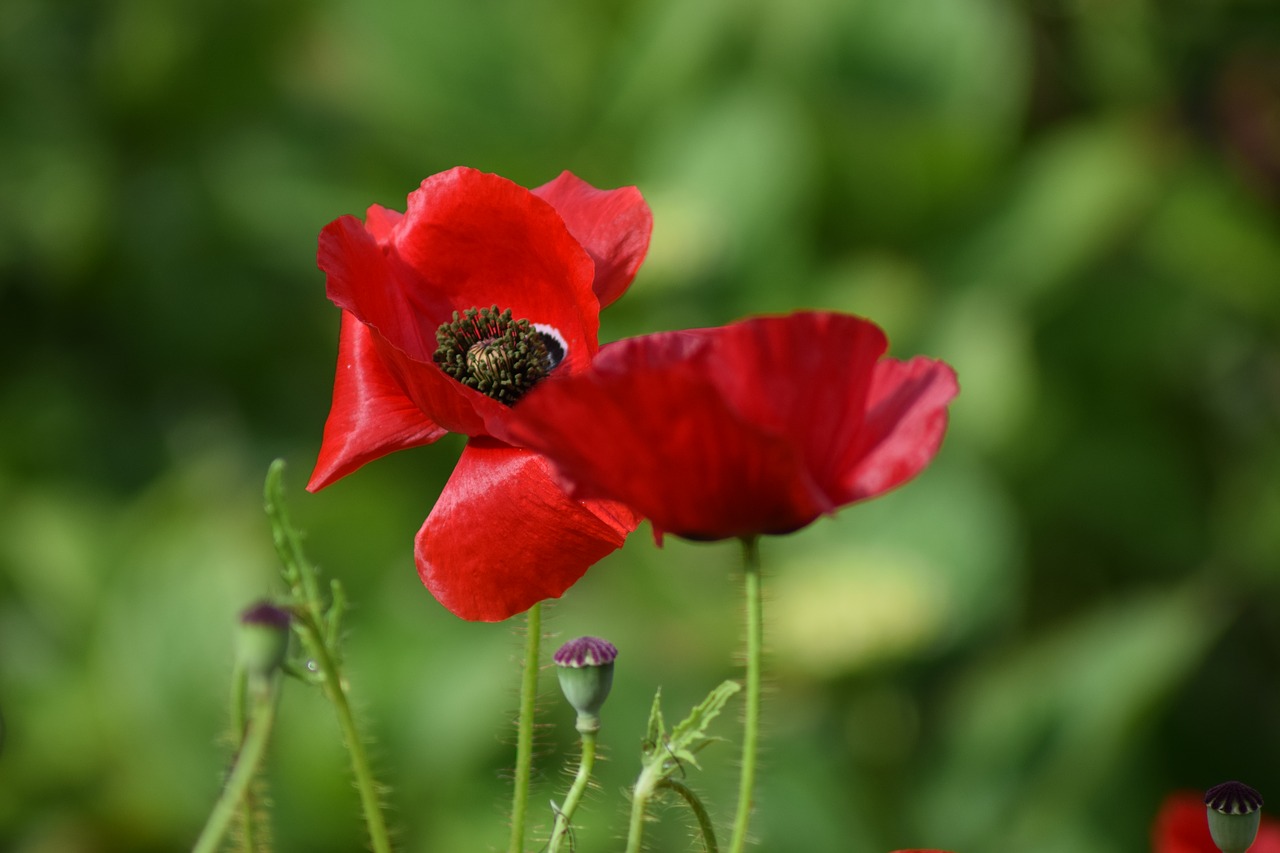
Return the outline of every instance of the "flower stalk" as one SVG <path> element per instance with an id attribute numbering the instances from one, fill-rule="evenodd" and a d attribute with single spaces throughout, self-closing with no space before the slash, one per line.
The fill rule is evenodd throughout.
<path id="1" fill-rule="evenodd" d="M 313 675 L 307 681 L 318 682 L 334 709 L 360 800 L 371 848 L 376 853 L 391 853 L 390 837 L 382 809 L 379 786 L 375 778 L 347 693 L 346 681 L 341 672 L 338 646 L 340 621 L 345 609 L 345 599 L 340 585 L 334 580 L 331 585 L 331 600 L 327 609 L 321 599 L 316 570 L 305 556 L 297 530 L 293 527 L 283 501 L 282 481 L 284 465 L 283 460 L 275 460 L 269 469 L 264 494 L 266 511 L 270 520 L 276 549 L 282 563 L 282 576 L 290 588 L 294 631 L 300 639 L 308 659 L 308 668 Z"/>
<path id="2" fill-rule="evenodd" d="M 720 853 L 712 821 L 709 814 L 701 800 L 693 790 L 678 780 L 668 777 L 662 781 L 658 787 L 671 790 L 679 795 L 685 802 L 693 813 L 697 821 L 704 844 L 705 853 Z"/>
<path id="3" fill-rule="evenodd" d="M 525 652 L 517 724 L 517 752 L 511 816 L 511 831 L 507 853 L 523 853 L 523 849 L 532 763 L 532 749 L 540 655 L 541 627 L 541 602 L 529 608 L 526 618 Z"/>
<path id="4" fill-rule="evenodd" d="M 649 801 L 658 788 L 665 775 L 662 761 L 646 763 L 633 789 L 626 853 L 640 853 L 647 808 Z"/>
<path id="5" fill-rule="evenodd" d="M 562 807 L 556 810 L 553 832 L 548 847 L 548 853 L 558 853 L 564 839 L 568 834 L 575 811 L 589 783 L 596 755 L 597 731 L 580 729 L 581 741 L 581 756 L 577 772 L 573 783 Z"/>
<path id="6" fill-rule="evenodd" d="M 221 793 L 200 835 L 192 848 L 193 853 L 217 853 L 233 818 L 249 795 L 269 742 L 274 721 L 279 689 L 279 676 L 274 674 L 255 681 L 251 689 L 253 706 L 243 729 L 243 739 L 236 754 L 233 766 Z M 236 675 L 236 698 L 243 696 L 244 673 L 239 671 Z M 253 820 L 250 815 L 246 820 L 246 826 Z"/>
<path id="7" fill-rule="evenodd" d="M 761 682 L 763 631 L 762 587 L 758 537 L 753 536 L 742 539 L 746 616 L 746 687 L 744 728 L 738 801 L 729 853 L 741 853 L 745 847 L 751 811 L 758 745 L 761 695 Z"/>

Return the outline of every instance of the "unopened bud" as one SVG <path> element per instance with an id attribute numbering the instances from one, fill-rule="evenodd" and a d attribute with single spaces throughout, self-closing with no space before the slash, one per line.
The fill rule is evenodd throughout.
<path id="1" fill-rule="evenodd" d="M 610 692 L 617 649 L 608 641 L 594 637 L 580 637 L 563 645 L 553 656 L 560 684 L 565 697 L 577 712 L 577 727 L 580 732 L 594 732 L 600 728 L 599 712 Z"/>
<path id="2" fill-rule="evenodd" d="M 265 601 L 251 606 L 241 614 L 237 641 L 238 661 L 245 671 L 256 677 L 269 675 L 282 665 L 286 656 L 289 640 L 290 612 Z"/>
<path id="3" fill-rule="evenodd" d="M 1214 842 L 1223 853 L 1245 853 L 1253 843 L 1260 825 L 1262 797 L 1255 789 L 1236 781 L 1229 781 L 1213 787 L 1206 792 L 1204 800 L 1206 805 L 1209 828 Z"/>

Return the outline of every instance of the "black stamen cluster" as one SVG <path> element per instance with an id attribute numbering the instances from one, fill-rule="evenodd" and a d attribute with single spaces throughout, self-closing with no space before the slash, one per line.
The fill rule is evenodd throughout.
<path id="1" fill-rule="evenodd" d="M 553 365 L 542 336 L 527 319 L 513 320 L 510 308 L 502 311 L 495 305 L 489 308 L 470 308 L 463 312 L 454 311 L 452 321 L 441 325 L 436 333 L 438 347 L 432 358 L 444 372 L 466 385 L 506 405 L 512 405 L 548 374 Z"/>

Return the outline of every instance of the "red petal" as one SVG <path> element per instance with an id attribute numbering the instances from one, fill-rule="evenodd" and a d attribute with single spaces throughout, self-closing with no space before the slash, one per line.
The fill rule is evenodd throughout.
<path id="1" fill-rule="evenodd" d="M 487 439 L 473 439 L 466 447 L 450 479 L 417 537 L 415 554 L 420 576 L 431 593 L 448 609 L 465 620 L 500 621 L 525 610 L 542 599 L 559 597 L 593 564 L 622 545 L 627 534 L 636 527 L 640 518 L 626 508 L 608 501 L 580 501 L 570 498 L 554 481 L 550 464 L 541 456 Z"/>
<path id="2" fill-rule="evenodd" d="M 317 264 L 326 272 L 328 297 L 375 331 L 379 352 L 406 394 L 428 417 L 447 430 L 474 435 L 487 434 L 486 422 L 501 422 L 507 408 L 445 376 L 432 362 L 438 326 L 452 319 L 453 311 L 493 305 L 511 309 L 515 317 L 556 327 L 569 347 L 561 373 L 584 369 L 597 349 L 599 303 L 592 289 L 594 264 L 554 208 L 527 190 L 499 176 L 460 167 L 427 179 L 408 199 L 408 212 L 402 216 L 377 206 L 370 208 L 367 225 L 348 215 L 332 222 L 321 232 Z"/>
<path id="3" fill-rule="evenodd" d="M 390 244 L 396 224 L 404 217 L 402 213 L 377 205 L 371 205 L 366 212 L 365 227 L 380 245 Z"/>
<path id="4" fill-rule="evenodd" d="M 366 463 L 393 451 L 431 443 L 445 434 L 445 430 L 427 418 L 415 404 L 407 398 L 377 353 L 371 331 L 347 312 L 342 312 L 338 360 L 331 410 L 325 426 L 319 457 L 307 488 L 313 492 L 350 473 Z"/>
<path id="5" fill-rule="evenodd" d="M 838 499 L 845 503 L 876 496 L 905 482 L 920 473 L 934 457 L 942 441 L 948 422 L 947 407 L 959 391 L 955 371 L 944 362 L 918 357 L 906 362 L 886 358 L 875 365 L 863 429 L 834 468 L 842 474 Z"/>
<path id="6" fill-rule="evenodd" d="M 365 324 L 372 327 L 386 340 L 408 357 L 421 363 L 429 363 L 436 347 L 435 333 L 438 323 L 423 322 L 423 317 L 440 315 L 449 310 L 445 301 L 418 283 L 415 272 L 392 251 L 384 249 L 359 220 L 351 216 L 343 216 L 327 225 L 320 234 L 317 261 L 319 268 L 326 273 L 326 289 L 329 299 Z"/>
<path id="7" fill-rule="evenodd" d="M 954 377 L 945 366 L 881 373 L 877 359 L 886 347 L 882 331 L 867 321 L 847 315 L 804 313 L 752 320 L 717 329 L 644 336 L 603 348 L 589 373 L 545 381 L 514 408 L 511 439 L 550 456 L 576 495 L 619 499 L 651 519 L 655 529 L 697 539 L 790 532 L 851 501 L 869 497 L 917 472 L 935 454 L 946 416 L 937 409 L 954 394 Z"/>
<path id="8" fill-rule="evenodd" d="M 451 319 L 452 311 L 494 305 L 511 309 L 515 318 L 551 325 L 561 332 L 569 346 L 568 361 L 578 367 L 586 367 L 597 348 L 599 302 L 592 289 L 594 266 L 588 254 L 572 235 L 554 208 L 525 189 L 501 177 L 465 168 L 457 168 L 425 179 L 420 189 L 408 196 L 408 211 L 395 230 L 394 243 L 399 256 L 416 274 L 408 286 L 448 304 L 438 305 L 423 298 L 410 298 L 422 307 L 416 319 L 428 326 L 434 352 L 434 332 L 439 325 Z"/>
<path id="9" fill-rule="evenodd" d="M 1251 853 L 1280 853 L 1280 824 L 1264 815 L 1256 838 L 1253 845 L 1249 848 Z"/>
<path id="10" fill-rule="evenodd" d="M 1153 853 L 1217 853 L 1218 849 L 1213 842 L 1208 828 L 1205 805 L 1201 796 L 1187 792 L 1170 796 L 1163 803 L 1152 828 Z"/>
<path id="11" fill-rule="evenodd" d="M 695 539 L 715 539 L 797 529 L 832 508 L 807 471 L 800 450 L 788 440 L 746 420 L 727 403 L 713 376 L 706 339 L 701 332 L 657 334 L 623 341 L 602 349 L 592 373 L 544 382 L 518 404 L 513 413 L 519 439 L 528 446 L 547 452 L 578 495 L 619 499 L 650 519 L 655 529 Z"/>
<path id="12" fill-rule="evenodd" d="M 769 432 L 789 438 L 802 452 L 809 470 L 833 499 L 840 496 L 831 487 L 834 478 L 842 469 L 840 452 L 858 432 L 866 414 L 867 400 L 876 364 L 888 345 L 881 328 L 859 317 L 831 313 L 803 312 L 787 316 L 760 318 L 730 325 L 717 333 L 716 358 L 713 367 L 717 387 L 744 418 Z"/>
<path id="13" fill-rule="evenodd" d="M 599 190 L 566 170 L 554 180 L 533 190 L 534 194 L 550 203 L 563 219 L 573 237 L 586 249 L 595 264 L 594 291 L 602 308 L 610 304 L 625 292 L 640 266 L 648 249 L 652 228 L 652 213 L 636 187 L 625 187 L 612 190 Z"/>
<path id="14" fill-rule="evenodd" d="M 320 237 L 319 264 L 326 274 L 330 298 L 345 308 L 356 303 L 346 295 L 361 295 L 361 305 L 372 310 L 371 316 L 388 316 L 384 324 L 373 323 L 356 311 L 346 311 L 356 323 L 368 326 L 376 356 L 404 395 L 412 400 L 423 415 L 450 432 L 472 435 L 485 432 L 483 412 L 500 404 L 448 377 L 431 360 L 431 353 L 435 352 L 435 329 L 425 330 L 415 318 L 419 308 L 404 300 L 404 295 L 415 292 L 410 288 L 393 286 L 394 280 L 413 276 L 394 253 L 384 251 L 354 216 L 344 216 L 326 226 Z M 392 344 L 387 336 L 388 323 L 392 335 L 412 348 L 412 353 Z"/>

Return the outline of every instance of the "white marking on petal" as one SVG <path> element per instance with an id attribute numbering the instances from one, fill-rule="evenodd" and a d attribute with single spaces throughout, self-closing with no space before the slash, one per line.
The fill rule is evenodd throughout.
<path id="1" fill-rule="evenodd" d="M 533 329 L 539 333 L 546 347 L 550 361 L 549 369 L 553 369 L 567 357 L 569 348 L 565 339 L 558 329 L 547 324 L 533 323 Z"/>

